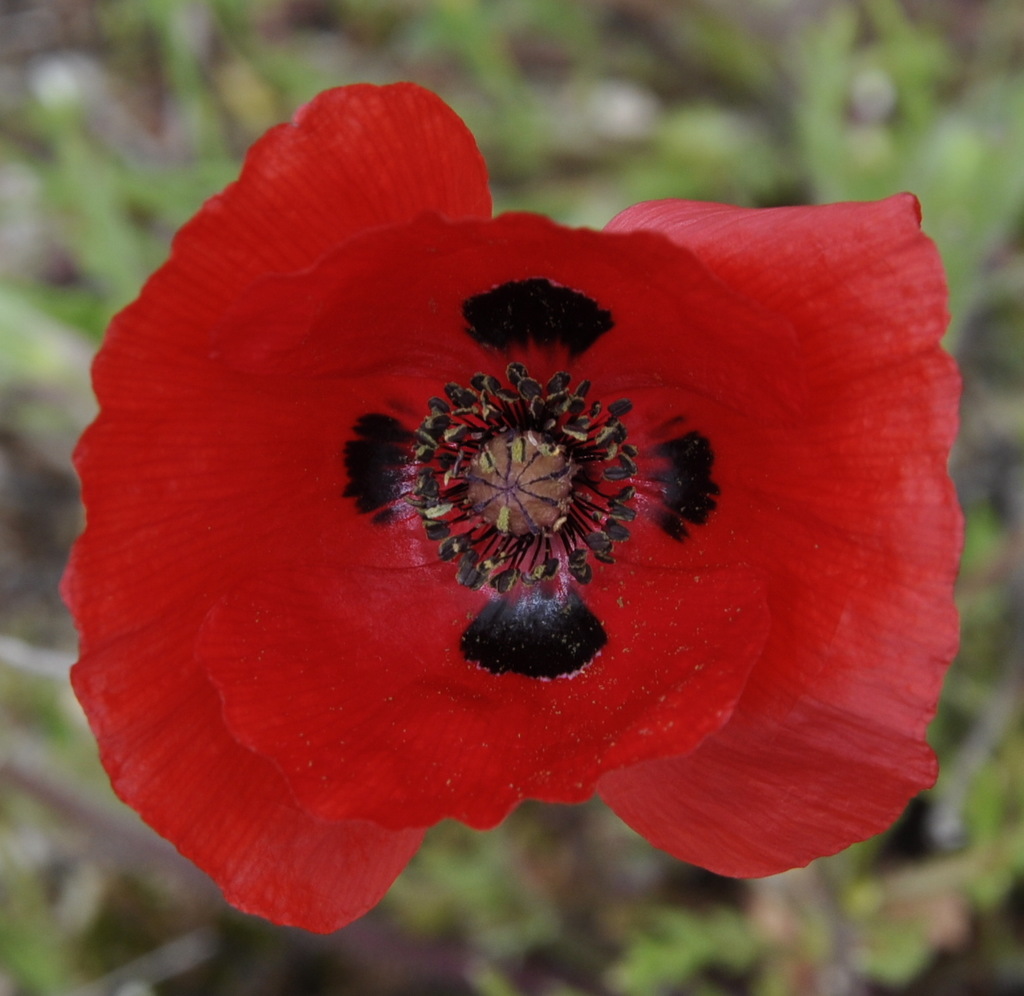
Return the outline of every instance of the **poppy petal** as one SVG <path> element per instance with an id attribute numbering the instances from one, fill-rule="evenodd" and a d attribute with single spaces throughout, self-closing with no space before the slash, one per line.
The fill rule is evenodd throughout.
<path id="1" fill-rule="evenodd" d="M 803 377 L 794 331 L 785 318 L 743 297 L 661 236 L 638 234 L 614 238 L 592 231 L 566 229 L 536 215 L 508 214 L 487 222 L 446 220 L 426 214 L 407 225 L 377 230 L 337 248 L 306 273 L 270 277 L 252 286 L 225 314 L 214 333 L 216 355 L 234 369 L 271 376 L 325 377 L 389 371 L 398 376 L 435 376 L 464 383 L 479 369 L 501 375 L 509 358 L 521 359 L 544 380 L 563 365 L 582 378 L 593 375 L 607 392 L 672 382 L 766 418 L 800 409 Z M 517 282 L 526 285 L 540 276 L 583 295 L 610 314 L 613 326 L 603 334 L 560 348 L 538 347 L 529 340 L 482 338 L 463 309 L 486 292 Z"/>
<path id="2" fill-rule="evenodd" d="M 189 290 L 210 288 L 222 301 L 229 300 L 254 279 L 270 273 L 286 273 L 304 269 L 330 248 L 363 231 L 408 220 L 429 209 L 450 217 L 489 217 L 491 208 L 486 169 L 474 140 L 462 121 L 435 95 L 411 83 L 402 83 L 384 87 L 357 85 L 327 90 L 297 112 L 293 122 L 273 128 L 251 147 L 238 180 L 210 201 L 176 236 L 171 263 L 159 271 L 167 281 L 173 275 L 189 281 Z"/>
<path id="3" fill-rule="evenodd" d="M 763 571 L 773 623 L 772 634 L 730 723 L 687 758 L 651 762 L 602 778 L 601 795 L 632 827 L 675 855 L 729 875 L 759 875 L 801 864 L 884 829 L 914 793 L 934 780 L 934 757 L 923 740 L 946 666 L 957 648 L 957 620 L 951 592 L 961 541 L 961 518 L 945 466 L 957 419 L 958 379 L 951 360 L 937 348 L 947 320 L 943 278 L 934 247 L 919 231 L 916 203 L 897 197 L 880 205 L 841 205 L 801 212 L 780 211 L 766 224 L 760 212 L 673 203 L 628 212 L 626 221 L 650 220 L 694 248 L 716 272 L 788 317 L 800 338 L 807 375 L 803 415 L 791 425 L 760 423 L 690 402 L 691 425 L 706 426 L 717 447 L 714 476 L 722 491 L 711 522 L 684 542 L 686 563 L 750 562 Z M 648 525 L 625 556 L 641 550 L 649 563 L 666 563 L 675 553 L 672 541 Z M 754 274 L 766 257 L 781 261 L 770 281 Z M 637 397 L 637 409 L 660 407 L 662 399 Z"/>
<path id="4" fill-rule="evenodd" d="M 71 678 L 101 744 L 102 757 L 118 794 L 218 881 L 231 903 L 274 920 L 326 931 L 342 925 L 374 905 L 417 847 L 419 834 L 390 834 L 360 822 L 330 825 L 297 809 L 277 769 L 240 747 L 224 730 L 215 691 L 193 665 L 193 645 L 212 592 L 224 590 L 260 563 L 265 551 L 295 549 L 295 524 L 309 528 L 305 541 L 312 551 L 331 534 L 353 559 L 366 554 L 387 559 L 403 536 L 393 528 L 384 533 L 352 509 L 346 524 L 341 448 L 348 433 L 344 423 L 336 424 L 336 437 L 309 435 L 308 426 L 341 416 L 361 398 L 306 392 L 305 403 L 284 385 L 285 392 L 239 390 L 239 378 L 225 378 L 223 368 L 213 376 L 195 376 L 167 410 L 157 405 L 130 418 L 104 418 L 91 429 L 78 450 L 89 508 L 89 527 L 76 546 L 62 590 L 80 625 L 82 652 Z M 155 369 L 147 368 L 145 376 L 126 383 L 127 390 L 158 397 L 164 386 Z M 205 416 L 223 404 L 220 414 L 214 433 Z M 425 548 L 417 519 L 411 541 Z M 253 543 L 253 521 L 262 522 L 260 543 Z M 335 501 L 324 509 L 325 489 L 333 489 Z M 112 374 L 119 364 L 116 353 L 106 366 Z M 367 530 L 383 542 L 365 543 Z M 302 473 L 313 466 L 321 480 Z"/>
<path id="5" fill-rule="evenodd" d="M 936 247 L 920 230 L 921 214 L 917 199 L 908 193 L 873 202 L 854 202 L 805 207 L 754 209 L 679 200 L 647 201 L 621 212 L 604 230 L 611 232 L 659 232 L 691 252 L 732 289 L 795 323 L 804 347 L 813 339 L 816 363 L 843 369 L 848 380 L 856 376 L 862 363 L 872 368 L 883 355 L 892 361 L 935 346 L 948 324 L 945 277 Z"/>
<path id="6" fill-rule="evenodd" d="M 246 582 L 217 606 L 204 626 L 199 653 L 224 700 L 224 719 L 240 742 L 277 763 L 302 806 L 325 819 L 366 818 L 390 827 L 427 825 L 452 816 L 480 829 L 495 825 L 524 797 L 575 803 L 589 797 L 601 772 L 648 757 L 687 752 L 726 720 L 768 633 L 759 582 L 748 573 L 724 572 L 680 580 L 674 572 L 648 572 L 646 576 L 589 585 L 584 596 L 609 636 L 606 648 L 577 675 L 548 681 L 513 673 L 495 674 L 462 658 L 459 638 L 476 615 L 490 604 L 486 595 L 455 585 L 451 564 L 409 571 L 281 569 Z M 640 606 L 671 622 L 653 633 L 636 622 Z"/>
<path id="7" fill-rule="evenodd" d="M 419 846 L 422 830 L 389 831 L 362 821 L 327 823 L 296 807 L 280 774 L 268 762 L 239 746 L 225 731 L 215 691 L 171 637 L 188 629 L 168 619 L 163 626 L 131 634 L 93 654 L 86 654 L 72 672 L 75 691 L 89 711 L 90 721 L 102 747 L 102 758 L 120 796 L 144 814 L 148 822 L 218 882 L 227 900 L 244 911 L 320 932 L 332 931 L 356 918 L 376 904 Z"/>
<path id="8" fill-rule="evenodd" d="M 768 875 L 799 866 L 880 832 L 897 818 L 911 796 L 934 783 L 935 757 L 922 738 L 929 712 L 920 703 L 935 701 L 948 658 L 955 650 L 955 635 L 946 626 L 945 643 L 911 681 L 894 671 L 892 647 L 876 637 L 864 637 L 863 620 L 853 613 L 862 606 L 853 603 L 834 639 L 858 651 L 859 674 L 842 673 L 840 663 L 830 660 L 816 679 L 814 692 L 804 695 L 781 723 L 766 723 L 762 714 L 737 710 L 726 727 L 687 757 L 651 761 L 603 776 L 598 786 L 602 798 L 625 822 L 655 845 L 676 856 L 721 874 L 746 877 Z M 884 664 L 867 665 L 872 655 Z"/>
<path id="9" fill-rule="evenodd" d="M 346 462 L 346 446 L 356 443 L 354 428 L 373 406 L 396 390 L 427 396 L 436 386 L 431 382 L 368 378 L 325 381 L 314 392 L 305 381 L 268 380 L 228 374 L 216 363 L 198 369 L 167 406 L 153 402 L 163 385 L 153 368 L 122 383 L 117 398 L 149 394 L 151 406 L 128 417 L 107 416 L 89 428 L 77 454 L 89 512 L 87 529 L 75 547 L 65 582 L 65 596 L 78 619 L 83 645 L 91 650 L 129 630 L 167 620 L 191 603 L 201 618 L 210 605 L 208 592 L 225 590 L 269 560 L 303 550 L 312 561 L 413 565 L 436 559 L 436 545 L 425 538 L 418 515 L 392 492 L 382 493 L 404 467 L 358 466 L 358 453 Z M 135 373 L 135 365 L 110 352 L 105 365 L 113 378 L 120 370 Z M 375 487 L 378 502 L 361 512 L 360 488 Z"/>

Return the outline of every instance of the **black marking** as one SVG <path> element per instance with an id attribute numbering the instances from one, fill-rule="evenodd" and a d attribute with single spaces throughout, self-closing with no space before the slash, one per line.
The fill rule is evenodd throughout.
<path id="1" fill-rule="evenodd" d="M 542 277 L 509 282 L 467 299 L 463 306 L 463 314 L 468 324 L 467 333 L 482 345 L 505 351 L 515 347 L 525 347 L 530 342 L 540 346 L 563 346 L 573 356 L 581 354 L 614 325 L 611 313 L 599 307 L 597 302 L 580 292 L 554 284 Z"/>
<path id="2" fill-rule="evenodd" d="M 669 469 L 658 478 L 665 484 L 663 499 L 668 510 L 659 515 L 659 524 L 673 539 L 682 540 L 688 535 L 685 523 L 703 525 L 717 506 L 716 498 L 720 493 L 720 487 L 711 479 L 714 457 L 709 440 L 695 431 L 657 446 L 656 453 L 669 461 Z"/>
<path id="3" fill-rule="evenodd" d="M 356 499 L 356 508 L 364 514 L 384 509 L 374 517 L 374 522 L 386 522 L 395 515 L 394 508 L 385 508 L 403 495 L 404 469 L 411 461 L 410 449 L 414 436 L 396 418 L 378 413 L 370 413 L 360 417 L 352 428 L 357 438 L 347 441 L 344 448 L 344 461 L 349 481 L 342 495 Z"/>
<path id="4" fill-rule="evenodd" d="M 480 613 L 463 633 L 460 646 L 465 658 L 496 674 L 511 672 L 534 678 L 551 679 L 574 674 L 590 663 L 607 642 L 607 636 L 599 620 L 574 592 L 556 596 L 535 588 L 520 598 L 496 597 Z"/>

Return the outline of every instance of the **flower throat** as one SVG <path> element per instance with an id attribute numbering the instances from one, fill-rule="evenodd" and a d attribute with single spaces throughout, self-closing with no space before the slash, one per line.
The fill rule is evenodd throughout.
<path id="1" fill-rule="evenodd" d="M 474 590 L 488 584 L 504 594 L 520 583 L 528 586 L 555 578 L 563 568 L 579 583 L 588 583 L 593 576 L 589 557 L 612 564 L 614 545 L 630 538 L 626 523 L 636 517 L 630 502 L 636 490 L 626 483 L 636 472 L 636 449 L 626 442 L 627 430 L 621 419 L 633 407 L 627 399 L 618 400 L 604 408 L 599 401 L 588 402 L 589 381 L 571 387 L 571 374 L 559 370 L 544 385 L 530 376 L 524 364 L 513 362 L 506 367 L 506 385 L 490 374 L 476 373 L 467 387 L 451 382 L 444 387 L 447 400 L 436 396 L 428 401 L 429 413 L 415 433 L 414 456 L 419 466 L 408 502 L 419 511 L 427 537 L 437 542 L 440 559 L 457 562 L 456 580 Z"/>

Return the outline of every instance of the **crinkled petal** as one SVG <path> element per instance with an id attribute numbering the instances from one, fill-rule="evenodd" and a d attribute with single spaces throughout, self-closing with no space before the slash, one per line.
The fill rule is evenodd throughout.
<path id="1" fill-rule="evenodd" d="M 490 207 L 484 167 L 472 138 L 460 120 L 436 96 L 409 83 L 390 87 L 354 86 L 325 92 L 299 112 L 294 122 L 271 129 L 250 151 L 239 180 L 213 199 L 177 234 L 170 260 L 149 279 L 139 299 L 116 316 L 92 371 L 101 409 L 100 424 L 114 411 L 150 410 L 162 401 L 170 407 L 210 362 L 212 329 L 222 320 L 224 311 L 253 281 L 271 274 L 304 270 L 330 249 L 367 230 L 406 221 L 427 210 L 453 217 L 487 216 Z M 126 373 L 153 382 L 159 368 L 159 383 L 130 395 L 124 388 Z"/>
<path id="2" fill-rule="evenodd" d="M 79 447 L 88 513 L 88 529 L 75 548 L 64 592 L 75 614 L 86 650 L 145 626 L 162 627 L 186 607 L 200 620 L 218 595 L 270 560 L 304 554 L 312 564 L 327 558 L 336 563 L 416 564 L 436 559 L 436 544 L 427 542 L 417 514 L 402 501 L 387 502 L 377 511 L 387 516 L 387 528 L 371 514 L 360 514 L 355 498 L 344 497 L 350 483 L 344 453 L 356 422 L 385 391 L 408 390 L 425 397 L 435 385 L 418 381 L 365 379 L 326 381 L 313 391 L 303 382 L 238 376 L 210 363 L 180 388 L 173 407 L 155 404 L 128 417 L 107 417 L 92 427 Z M 159 368 L 146 368 L 146 376 L 123 382 L 124 392 L 157 393 L 160 388 Z M 184 634 L 181 653 L 192 652 Z"/>
<path id="3" fill-rule="evenodd" d="M 886 596 L 863 587 L 850 594 L 815 683 L 780 721 L 767 720 L 757 701 L 765 692 L 752 686 L 726 727 L 687 757 L 652 761 L 603 776 L 598 788 L 603 798 L 623 820 L 657 846 L 680 858 L 729 876 L 759 876 L 801 865 L 873 835 L 890 825 L 913 795 L 932 784 L 936 770 L 934 755 L 923 739 L 944 672 L 956 646 L 956 630 L 944 619 L 939 634 L 925 639 L 921 629 L 936 617 L 928 602 L 933 593 L 919 592 L 895 611 L 886 604 Z M 915 615 L 905 604 L 913 599 L 921 610 Z M 916 636 L 897 638 L 893 634 L 917 630 Z M 870 631 L 872 622 L 885 627 L 880 634 Z"/>
<path id="4" fill-rule="evenodd" d="M 215 691 L 182 650 L 176 635 L 191 626 L 188 618 L 169 618 L 159 627 L 131 635 L 83 657 L 72 673 L 76 693 L 88 708 L 90 721 L 101 745 L 102 758 L 121 797 L 144 814 L 149 823 L 219 883 L 227 899 L 242 910 L 318 932 L 330 932 L 360 916 L 377 903 L 416 850 L 423 836 L 420 830 L 389 831 L 371 823 L 354 820 L 331 823 L 312 817 L 295 804 L 283 779 L 271 764 L 242 747 L 226 733 Z"/>
<path id="5" fill-rule="evenodd" d="M 491 209 L 485 164 L 467 127 L 437 96 L 411 83 L 385 86 L 357 85 L 327 90 L 298 111 L 293 122 L 272 128 L 249 151 L 239 179 L 210 201 L 176 236 L 172 258 L 153 279 L 180 289 L 189 298 L 200 294 L 208 306 L 230 300 L 250 282 L 269 273 L 288 273 L 306 268 L 327 250 L 364 231 L 409 220 L 425 210 L 451 217 L 489 217 Z"/>
<path id="6" fill-rule="evenodd" d="M 160 612 L 164 599 L 126 613 L 105 610 L 107 593 L 78 600 L 75 576 L 109 560 L 123 570 L 127 561 L 176 556 L 177 536 L 217 535 L 229 516 L 213 498 L 263 493 L 267 480 L 278 480 L 277 495 L 292 483 L 302 493 L 302 478 L 286 465 L 316 447 L 321 467 L 324 447 L 334 446 L 330 479 L 341 487 L 340 450 L 355 413 L 350 404 L 329 408 L 342 392 L 358 403 L 359 391 L 328 389 L 315 397 L 291 384 L 267 381 L 254 390 L 211 361 L 213 331 L 229 304 L 258 277 L 306 268 L 330 248 L 369 228 L 395 224 L 430 209 L 461 218 L 489 213 L 485 168 L 466 126 L 436 96 L 410 83 L 388 87 L 356 86 L 327 91 L 301 110 L 293 123 L 274 128 L 252 147 L 239 180 L 207 204 L 177 236 L 172 257 L 148 282 L 140 298 L 115 318 L 92 372 L 102 414 L 87 431 L 76 455 L 89 524 L 73 554 L 66 587 L 85 648 Z M 276 445 L 297 440 L 303 433 L 281 433 L 280 425 L 290 419 L 293 429 L 305 418 L 306 447 L 283 452 Z M 126 569 L 120 582 L 112 569 L 103 573 L 123 593 L 132 593 L 134 579 Z M 332 423 L 338 432 L 317 437 L 307 427 Z M 260 530 L 278 520 L 261 518 Z M 235 407 L 243 394 L 250 404 Z"/>
<path id="7" fill-rule="evenodd" d="M 303 807 L 325 819 L 367 818 L 392 827 L 427 824 L 453 816 L 481 829 L 494 825 L 525 797 L 575 803 L 589 797 L 601 772 L 648 757 L 687 752 L 726 720 L 768 633 L 758 581 L 746 572 L 718 572 L 680 580 L 660 571 L 594 583 L 584 593 L 608 632 L 608 644 L 595 660 L 574 676 L 547 681 L 512 673 L 494 674 L 462 658 L 458 642 L 470 619 L 488 603 L 488 595 L 455 585 L 453 564 L 410 571 L 281 569 L 253 579 L 222 600 L 204 625 L 200 656 L 223 697 L 225 719 L 238 741 L 276 762 Z M 648 629 L 639 620 L 649 614 L 664 623 Z"/>
<path id="8" fill-rule="evenodd" d="M 759 209 L 677 200 L 644 202 L 628 209 L 609 222 L 606 232 L 659 232 L 694 254 L 731 289 L 798 324 L 799 339 L 825 374 L 852 379 L 884 358 L 891 362 L 936 346 L 948 323 L 945 278 L 935 245 L 920 231 L 921 209 L 912 194 L 901 194 L 881 201 Z"/>
<path id="9" fill-rule="evenodd" d="M 803 386 L 795 334 L 785 318 L 744 298 L 663 237 L 640 234 L 612 238 L 596 231 L 566 229 L 536 215 L 507 214 L 488 222 L 448 221 L 428 214 L 407 225 L 374 231 L 339 248 L 306 273 L 265 279 L 233 304 L 215 330 L 215 354 L 234 369 L 255 373 L 314 377 L 389 372 L 397 376 L 435 376 L 464 383 L 479 369 L 502 377 L 509 358 L 521 359 L 541 379 L 568 365 L 578 377 L 599 376 L 601 392 L 627 391 L 636 386 L 675 384 L 763 417 L 782 417 L 800 408 Z M 499 285 L 539 277 L 580 292 L 611 313 L 613 328 L 571 361 L 565 350 L 517 346 L 504 351 L 476 343 L 470 336 L 462 305 L 469 299 Z"/>
<path id="10" fill-rule="evenodd" d="M 654 227 L 694 250 L 723 280 L 789 319 L 800 340 L 807 387 L 803 412 L 792 424 L 762 424 L 690 403 L 691 424 L 706 428 L 719 456 L 714 473 L 722 491 L 713 519 L 691 536 L 687 562 L 728 563 L 736 558 L 763 571 L 772 618 L 772 634 L 730 723 L 686 758 L 654 761 L 602 778 L 602 796 L 635 829 L 679 857 L 734 876 L 769 874 L 841 848 L 885 828 L 914 794 L 934 779 L 934 759 L 924 740 L 945 669 L 956 650 L 958 623 L 951 592 L 961 541 L 961 518 L 945 466 L 956 425 L 959 381 L 952 363 L 937 347 L 947 320 L 944 282 L 934 246 L 919 231 L 915 201 L 905 197 L 880 203 L 760 212 L 675 202 L 638 206 L 616 220 L 613 228 Z M 673 557 L 672 541 L 651 532 L 631 547 L 659 565 Z"/>

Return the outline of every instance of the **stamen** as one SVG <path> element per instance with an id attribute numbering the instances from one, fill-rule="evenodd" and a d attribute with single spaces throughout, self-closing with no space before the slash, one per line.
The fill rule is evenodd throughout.
<path id="1" fill-rule="evenodd" d="M 583 380 L 572 390 L 570 373 L 559 370 L 543 385 L 518 361 L 506 367 L 507 387 L 492 375 L 478 371 L 470 380 L 470 388 L 451 382 L 443 389 L 451 404 L 438 397 L 428 400 L 429 413 L 414 434 L 413 454 L 421 466 L 408 502 L 419 511 L 427 537 L 437 542 L 440 560 L 457 562 L 456 581 L 475 590 L 488 583 L 503 595 L 520 583 L 528 587 L 553 580 L 563 568 L 581 585 L 594 578 L 589 558 L 613 564 L 614 545 L 629 540 L 629 531 L 622 523 L 634 520 L 634 487 L 609 489 L 608 483 L 625 481 L 637 473 L 636 448 L 624 443 L 628 432 L 620 420 L 633 406 L 624 398 L 603 407 L 600 401 L 586 402 L 591 383 Z"/>

